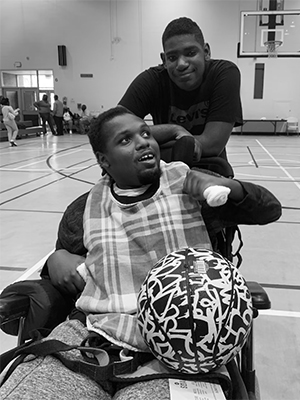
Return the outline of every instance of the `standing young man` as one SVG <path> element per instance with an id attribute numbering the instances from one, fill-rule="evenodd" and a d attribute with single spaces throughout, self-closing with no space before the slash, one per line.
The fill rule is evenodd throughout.
<path id="1" fill-rule="evenodd" d="M 199 161 L 200 157 L 219 156 L 226 158 L 226 152 L 225 147 L 234 126 L 242 125 L 242 110 L 240 96 L 240 73 L 236 65 L 229 61 L 211 59 L 209 46 L 205 41 L 201 30 L 195 22 L 188 18 L 183 17 L 171 21 L 166 27 L 162 37 L 163 52 L 161 53 L 162 65 L 149 68 L 136 77 L 129 87 L 119 103 L 141 118 L 151 114 L 154 125 L 151 129 L 153 135 L 160 145 L 162 150 L 163 159 L 170 161 L 170 152 L 168 148 L 183 136 L 192 136 L 195 140 L 194 154 L 195 160 Z"/>

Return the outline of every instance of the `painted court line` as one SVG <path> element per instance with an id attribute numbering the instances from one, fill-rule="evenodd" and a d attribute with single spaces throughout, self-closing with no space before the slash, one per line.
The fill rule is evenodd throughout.
<path id="1" fill-rule="evenodd" d="M 22 168 L 21 171 L 22 172 L 42 172 L 49 171 L 49 168 L 46 164 L 44 168 L 36 168 L 26 169 Z M 81 169 L 79 166 L 78 168 L 74 167 L 68 168 L 70 167 L 64 167 L 66 168 L 61 168 L 59 171 L 67 170 L 70 171 L 81 171 Z M 16 172 L 16 169 L 14 168 L 0 168 L 0 171 L 11 172 Z M 58 172 L 57 171 L 53 171 L 56 172 Z M 51 173 L 52 175 L 52 172 Z"/>
<path id="2" fill-rule="evenodd" d="M 37 161 L 24 165 L 23 165 L 14 169 L 15 170 L 21 170 L 26 167 L 27 167 L 41 163 L 45 163 L 45 159 Z M 61 155 L 57 154 L 57 156 L 55 153 L 55 159 L 62 158 L 60 157 L 65 157 L 66 155 L 66 154 L 59 154 Z M 81 150 L 75 150 L 75 151 L 67 153 L 68 156 L 69 155 L 79 152 Z"/>
<path id="3" fill-rule="evenodd" d="M 300 318 L 300 312 L 293 311 L 275 310 L 259 310 L 259 315 L 271 316 L 280 317 L 285 317 Z"/>
<path id="4" fill-rule="evenodd" d="M 259 145 L 268 155 L 276 164 L 289 178 L 297 187 L 299 189 L 300 189 L 300 185 L 289 173 L 271 154 L 259 141 L 259 140 L 256 139 L 256 141 Z"/>

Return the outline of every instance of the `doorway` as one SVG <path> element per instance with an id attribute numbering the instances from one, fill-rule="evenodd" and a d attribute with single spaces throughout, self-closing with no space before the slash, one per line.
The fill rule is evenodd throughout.
<path id="1" fill-rule="evenodd" d="M 16 121 L 31 121 L 33 126 L 40 126 L 40 118 L 37 109 L 33 106 L 34 102 L 41 100 L 43 95 L 47 94 L 52 108 L 54 101 L 54 86 L 53 71 L 48 70 L 14 71 L 1 71 L 1 83 L 2 95 L 8 98 L 12 107 L 21 109 L 19 115 L 16 119 Z"/>
<path id="2" fill-rule="evenodd" d="M 20 109 L 19 115 L 16 117 L 16 121 L 32 121 L 32 125 L 35 126 L 40 125 L 39 115 L 33 104 L 38 98 L 38 89 L 11 89 L 3 89 L 3 96 L 8 98 L 11 106 L 15 109 L 18 108 Z"/>

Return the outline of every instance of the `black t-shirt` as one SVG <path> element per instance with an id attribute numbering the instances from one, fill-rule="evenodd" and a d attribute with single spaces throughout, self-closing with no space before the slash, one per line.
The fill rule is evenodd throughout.
<path id="1" fill-rule="evenodd" d="M 183 90 L 177 87 L 169 78 L 167 70 L 161 65 L 156 67 L 152 67 L 138 75 L 130 85 L 119 103 L 141 118 L 151 114 L 154 124 L 172 123 L 181 125 L 191 133 L 199 136 L 203 131 L 207 122 L 216 121 L 234 123 L 234 127 L 242 124 L 242 110 L 240 96 L 240 73 L 236 65 L 230 61 L 222 60 L 209 60 L 206 65 L 203 81 L 199 88 L 189 92 Z"/>

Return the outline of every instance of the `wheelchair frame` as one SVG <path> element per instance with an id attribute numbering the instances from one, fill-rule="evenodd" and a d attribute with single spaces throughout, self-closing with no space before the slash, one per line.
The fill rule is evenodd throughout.
<path id="1" fill-rule="evenodd" d="M 28 316 L 32 301 L 35 301 L 34 297 L 35 293 L 25 294 L 22 287 L 22 282 L 17 282 L 5 288 L 0 297 L 0 328 L 5 332 L 13 335 L 18 336 L 18 347 L 8 351 L 0 356 L 0 373 L 12 359 L 19 346 L 24 346 L 29 333 L 24 330 L 26 318 Z M 226 365 L 228 371 L 231 379 L 233 388 L 232 399 L 253 400 L 259 400 L 260 396 L 259 393 L 258 382 L 254 366 L 253 331 L 253 325 L 250 334 L 241 352 L 236 358 Z M 65 320 L 71 309 L 71 303 L 61 293 L 59 297 L 55 292 L 56 303 L 51 305 L 48 315 L 55 313 L 60 312 L 57 318 L 52 321 L 47 320 L 43 326 L 36 326 L 36 328 L 44 328 L 52 329 L 59 323 Z M 248 280 L 247 285 L 251 293 L 254 312 L 254 319 L 259 315 L 259 310 L 271 308 L 271 303 L 265 290 L 256 282 Z M 225 160 L 218 157 L 211 157 L 202 160 L 196 167 L 218 173 L 223 172 L 222 176 L 233 177 L 233 170 L 229 163 Z M 218 247 L 222 249 L 221 254 L 231 261 L 233 260 L 232 247 L 236 227 L 232 228 L 227 228 L 218 234 Z M 52 291 L 58 292 L 51 284 L 49 280 L 42 279 L 37 281 L 27 281 L 28 285 L 39 285 L 43 280 L 45 285 L 44 291 L 48 299 L 54 298 Z M 40 312 L 45 312 L 43 305 Z M 62 300 L 65 305 L 62 311 Z M 10 329 L 6 328 L 10 323 Z M 238 259 L 239 265 L 242 260 Z M 48 281 L 46 285 L 44 281 Z"/>

